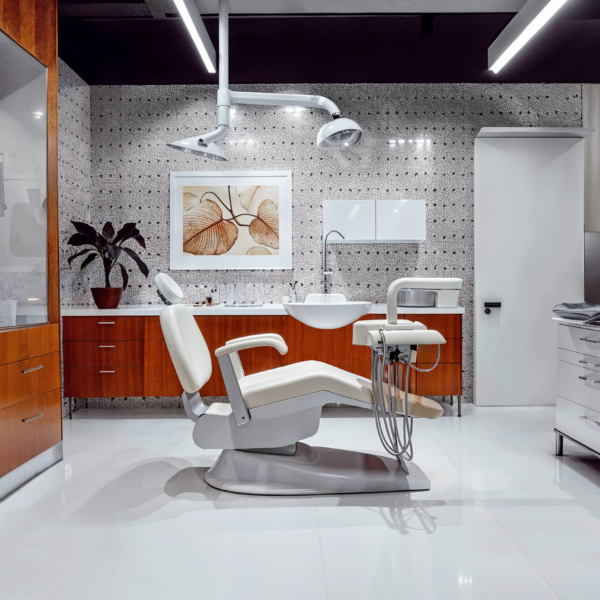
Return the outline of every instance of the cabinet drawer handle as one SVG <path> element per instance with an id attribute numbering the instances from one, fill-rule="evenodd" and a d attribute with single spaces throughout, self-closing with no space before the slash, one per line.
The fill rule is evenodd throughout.
<path id="1" fill-rule="evenodd" d="M 99 348 L 115 348 L 115 345 L 99 345 Z M 591 363 L 587 363 L 585 364 L 589 364 Z M 584 361 L 579 361 L 582 362 Z M 598 365 L 593 365 L 596 366 Z"/>
<path id="2" fill-rule="evenodd" d="M 115 373 L 115 371 L 98 371 L 101 373 Z"/>
<path id="3" fill-rule="evenodd" d="M 600 367 L 600 365 L 592 363 L 586 361 L 580 360 L 579 363 L 582 364 L 587 365 L 593 367 Z"/>
<path id="4" fill-rule="evenodd" d="M 40 413 L 40 414 L 24 419 L 22 419 L 22 422 L 28 422 L 38 418 L 40 418 L 44 416 L 44 413 Z"/>
<path id="5" fill-rule="evenodd" d="M 586 381 L 588 381 L 592 382 L 596 384 L 600 383 L 600 381 L 598 380 L 594 380 L 590 378 L 583 376 L 579 376 L 579 379 Z"/>
<path id="6" fill-rule="evenodd" d="M 580 341 L 584 341 L 597 344 L 600 343 L 600 341 L 593 340 L 586 338 L 580 338 Z"/>
<path id="7" fill-rule="evenodd" d="M 600 422 L 594 421 L 584 416 L 580 416 L 579 418 L 584 421 L 593 425 L 597 427 L 600 427 Z"/>
<path id="8" fill-rule="evenodd" d="M 98 322 L 99 325 L 113 325 L 116 323 L 114 322 Z"/>
<path id="9" fill-rule="evenodd" d="M 22 371 L 22 374 L 24 374 L 32 372 L 43 368 L 43 365 L 40 365 L 33 368 L 25 370 Z"/>

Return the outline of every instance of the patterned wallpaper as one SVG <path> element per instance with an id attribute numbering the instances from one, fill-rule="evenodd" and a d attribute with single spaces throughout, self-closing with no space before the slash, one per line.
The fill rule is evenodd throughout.
<path id="1" fill-rule="evenodd" d="M 322 289 L 322 203 L 324 199 L 385 199 L 418 198 L 427 200 L 427 241 L 422 244 L 343 245 L 332 243 L 329 248 L 335 290 L 350 298 L 383 302 L 390 282 L 402 276 L 463 277 L 464 286 L 459 303 L 467 309 L 464 321 L 464 401 L 472 399 L 473 369 L 473 166 L 475 134 L 484 126 L 581 126 L 581 85 L 531 84 L 498 85 L 488 84 L 303 84 L 232 86 L 250 91 L 307 93 L 327 96 L 339 105 L 344 115 L 359 121 L 365 133 L 361 145 L 344 151 L 317 149 L 315 136 L 327 117 L 320 111 L 237 105 L 228 137 L 219 143 L 230 162 L 212 162 L 171 150 L 165 143 L 211 130 L 216 122 L 215 86 L 95 86 L 79 96 L 71 89 L 61 91 L 60 122 L 62 145 L 69 160 L 65 168 L 61 155 L 61 238 L 66 239 L 70 230 L 65 224 L 70 215 L 83 216 L 90 195 L 83 182 L 89 165 L 87 149 L 91 147 L 91 218 L 95 227 L 110 219 L 115 224 L 136 220 L 147 241 L 148 253 L 143 254 L 151 273 L 147 281 L 132 268 L 130 277 L 133 284 L 124 295 L 124 304 L 157 303 L 153 277 L 159 271 L 169 272 L 169 171 L 293 170 L 293 271 L 173 271 L 188 300 L 197 299 L 202 287 L 237 280 L 265 283 L 266 301 L 279 302 L 291 280 L 299 280 L 299 298 Z M 67 271 L 63 256 L 62 304 L 93 304 L 89 287 L 102 284 L 98 267 L 85 274 Z M 73 81 L 65 64 L 61 64 L 62 81 Z M 388 141 L 393 139 L 408 140 L 392 149 Z M 409 139 L 431 139 L 429 144 L 408 143 Z M 91 128 L 79 119 L 91 114 Z"/>

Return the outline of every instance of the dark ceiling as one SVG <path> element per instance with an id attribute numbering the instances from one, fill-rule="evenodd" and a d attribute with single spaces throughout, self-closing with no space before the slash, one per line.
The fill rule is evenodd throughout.
<path id="1" fill-rule="evenodd" d="M 516 82 L 561 82 L 600 83 L 600 0 L 570 0 L 554 19 L 496 76 L 487 69 L 487 49 L 514 15 L 501 13 L 440 14 L 433 17 L 433 30 L 428 31 L 429 18 L 418 15 L 289 16 L 232 16 L 230 23 L 230 83 L 291 83 Z M 129 14 L 143 16 L 91 17 L 73 16 L 73 0 L 59 0 L 59 56 L 90 85 L 137 85 L 150 84 L 217 83 L 217 76 L 207 73 L 182 21 L 177 17 L 158 19 L 148 15 L 143 1 L 128 0 Z M 98 4 L 78 0 L 78 6 L 87 5 L 86 14 L 119 14 L 120 0 L 103 0 L 102 5 L 113 9 L 111 13 L 97 13 Z M 208 16 L 204 22 L 216 48 L 218 41 L 216 17 Z"/>

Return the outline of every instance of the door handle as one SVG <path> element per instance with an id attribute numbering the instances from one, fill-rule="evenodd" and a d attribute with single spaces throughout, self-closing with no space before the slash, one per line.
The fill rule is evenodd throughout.
<path id="1" fill-rule="evenodd" d="M 581 376 L 579 376 L 579 379 L 586 381 L 589 381 L 596 384 L 600 383 L 600 381 L 591 379 L 587 377 Z"/>
<path id="2" fill-rule="evenodd" d="M 584 421 L 597 427 L 600 427 L 600 423 L 592 420 L 584 416 L 580 416 L 579 418 Z"/>
<path id="3" fill-rule="evenodd" d="M 501 302 L 484 302 L 484 306 L 485 310 L 484 311 L 487 315 L 491 314 L 491 309 L 494 308 L 501 308 Z"/>

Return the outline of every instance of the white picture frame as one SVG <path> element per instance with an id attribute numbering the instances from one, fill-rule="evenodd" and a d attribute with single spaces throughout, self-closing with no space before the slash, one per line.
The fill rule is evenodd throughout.
<path id="1" fill-rule="evenodd" d="M 201 171 L 197 172 L 170 172 L 170 270 L 203 270 L 292 269 L 292 171 L 280 171 L 214 172 Z M 279 247 L 276 254 L 268 255 L 254 255 L 225 253 L 219 254 L 193 254 L 184 251 L 184 192 L 184 188 L 194 191 L 194 188 L 225 188 L 229 186 L 237 187 L 248 186 L 267 186 L 271 188 L 275 186 L 279 187 Z M 204 192 L 201 197 L 212 198 L 222 211 L 224 216 L 232 214 L 227 205 L 231 200 L 223 200 L 210 192 Z M 264 252 L 274 252 L 263 244 Z M 245 220 L 251 222 L 252 218 L 249 214 Z"/>

